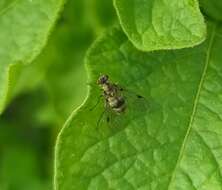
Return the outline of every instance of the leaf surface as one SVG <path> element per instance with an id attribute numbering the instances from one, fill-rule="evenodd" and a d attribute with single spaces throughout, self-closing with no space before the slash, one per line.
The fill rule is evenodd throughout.
<path id="1" fill-rule="evenodd" d="M 8 92 L 8 83 L 9 78 L 10 66 L 20 63 L 26 64 L 31 62 L 45 44 L 50 30 L 57 17 L 58 13 L 61 8 L 63 4 L 63 0 L 51 0 L 47 1 L 41 0 L 3 0 L 0 4 L 0 58 L 1 56 L 0 65 L 0 114 L 4 107 Z"/>
<path id="2" fill-rule="evenodd" d="M 167 49 L 178 49 L 186 47 L 191 47 L 200 43 L 205 39 L 206 34 L 206 30 L 204 22 L 203 17 L 200 12 L 197 0 L 163 0 L 165 1 L 159 0 L 114 0 L 115 7 L 121 24 L 124 30 L 128 37 L 137 48 L 145 51 Z"/>
<path id="3" fill-rule="evenodd" d="M 122 189 L 139 190 L 205 190 L 210 189 L 217 190 L 221 189 L 221 185 L 222 127 L 222 86 L 221 82 L 222 74 L 222 56 L 220 52 L 222 44 L 222 28 L 209 23 L 209 35 L 207 41 L 201 45 L 194 48 L 179 50 L 144 53 L 137 50 L 120 30 L 116 28 L 108 32 L 95 43 L 89 52 L 87 58 L 87 65 L 92 86 L 90 89 L 88 98 L 83 106 L 71 115 L 57 139 L 55 174 L 55 190 L 86 190 Z M 97 121 L 104 109 L 103 100 L 94 110 L 90 110 L 95 104 L 101 92 L 95 83 L 101 73 L 110 75 L 110 80 L 145 97 L 149 103 L 149 109 L 141 113 L 141 107 L 134 107 L 129 115 L 122 115 L 119 127 L 110 126 L 105 120 L 97 127 Z M 139 115 L 132 117 L 138 111 Z"/>

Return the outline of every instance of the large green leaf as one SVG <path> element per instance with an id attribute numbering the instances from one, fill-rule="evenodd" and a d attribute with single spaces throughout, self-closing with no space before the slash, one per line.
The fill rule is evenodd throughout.
<path id="1" fill-rule="evenodd" d="M 134 48 L 120 29 L 114 29 L 98 40 L 91 49 L 87 57 L 88 70 L 92 85 L 88 98 L 83 106 L 72 114 L 58 137 L 56 150 L 55 185 L 55 190 L 114 189 L 128 189 L 185 190 L 221 190 L 221 185 L 222 127 L 222 86 L 221 82 L 222 56 L 220 52 L 222 47 L 221 28 L 212 24 L 209 28 L 209 36 L 207 41 L 203 44 L 194 48 L 170 51 L 163 51 L 152 53 L 143 53 Z M 128 114 L 122 113 L 118 118 L 119 124 L 113 125 L 116 117 L 112 117 L 111 123 L 106 122 L 106 118 L 101 119 L 101 125 L 96 125 L 104 109 L 103 100 L 94 110 L 90 110 L 95 104 L 101 92 L 95 84 L 100 73 L 108 74 L 113 82 L 117 82 L 123 87 L 142 95 L 148 100 L 148 110 L 144 110 L 136 104 L 132 107 L 128 107 Z M 132 99 L 129 95 L 126 99 Z"/>
<path id="2" fill-rule="evenodd" d="M 114 0 L 115 6 L 122 26 L 124 30 L 129 38 L 137 48 L 143 50 L 147 51 L 152 50 L 171 49 L 175 49 L 193 46 L 202 42 L 205 38 L 206 30 L 204 22 L 203 17 L 200 12 L 197 0 L 163 0 L 165 1 L 157 0 Z"/>
<path id="3" fill-rule="evenodd" d="M 38 54 L 46 42 L 49 32 L 63 4 L 63 0 L 52 0 L 48 1 L 42 0 L 9 0 L 4 0 L 0 2 L 0 58 L 1 56 L 0 65 L 0 113 L 2 112 L 7 97 L 8 89 L 8 85 L 10 66 L 20 63 L 26 64 L 32 61 L 34 57 Z"/>

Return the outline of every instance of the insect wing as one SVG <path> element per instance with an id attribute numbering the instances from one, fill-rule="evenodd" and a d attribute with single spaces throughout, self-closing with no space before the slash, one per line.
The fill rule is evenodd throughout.
<path id="1" fill-rule="evenodd" d="M 107 107 L 103 112 L 102 118 L 100 120 L 97 126 L 99 127 L 97 128 L 101 128 L 102 126 L 106 126 L 111 129 L 113 130 L 118 129 L 119 129 L 125 126 L 124 124 L 125 122 L 125 113 L 117 113 L 109 107 Z"/>
<path id="2" fill-rule="evenodd" d="M 124 97 L 126 101 L 127 109 L 126 108 L 127 117 L 131 118 L 129 119 L 134 119 L 138 118 L 142 116 L 147 112 L 149 111 L 149 104 L 148 100 L 144 97 L 140 95 L 135 93 L 132 91 L 123 89 L 122 92 Z"/>
<path id="3" fill-rule="evenodd" d="M 148 100 L 144 97 L 133 92 L 128 90 L 123 90 L 122 88 L 120 95 L 123 96 L 123 97 L 125 101 L 125 110 L 122 112 L 118 113 L 114 110 L 108 106 L 106 106 L 102 117 L 99 125 L 103 125 L 102 126 L 106 125 L 112 130 L 117 130 L 125 128 L 131 122 L 143 116 L 148 112 L 149 112 L 149 104 Z"/>

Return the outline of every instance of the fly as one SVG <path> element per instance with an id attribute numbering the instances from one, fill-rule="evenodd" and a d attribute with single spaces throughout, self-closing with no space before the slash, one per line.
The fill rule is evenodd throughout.
<path id="1" fill-rule="evenodd" d="M 127 107 L 125 99 L 121 93 L 121 91 L 123 91 L 124 90 L 117 85 L 109 81 L 109 79 L 108 75 L 103 75 L 101 76 L 100 76 L 97 82 L 97 83 L 101 88 L 103 90 L 103 94 L 105 101 L 105 107 L 109 107 L 112 110 L 117 114 L 120 114 L 124 112 Z"/>
<path id="2" fill-rule="evenodd" d="M 109 80 L 109 76 L 104 74 L 99 77 L 97 81 L 97 86 L 98 84 L 102 91 L 102 93 L 97 103 L 94 107 L 98 104 L 101 98 L 103 96 L 105 109 L 102 113 L 98 121 L 97 122 L 97 127 L 98 127 L 105 113 L 109 114 L 106 118 L 106 122 L 108 123 L 112 120 L 111 116 L 115 117 L 118 116 L 124 115 L 125 112 L 130 110 L 135 113 L 139 111 L 129 106 L 136 106 L 135 99 L 145 100 L 146 99 L 139 95 L 135 95 L 135 94 L 124 89 L 118 85 Z M 144 107 L 145 103 L 140 101 L 141 104 L 138 107 L 141 109 L 141 105 Z M 129 96 L 133 96 L 133 101 L 131 101 L 132 104 L 130 105 L 130 100 Z M 128 93 L 128 97 L 125 96 L 126 93 Z M 118 124 L 121 122 L 119 119 Z"/>

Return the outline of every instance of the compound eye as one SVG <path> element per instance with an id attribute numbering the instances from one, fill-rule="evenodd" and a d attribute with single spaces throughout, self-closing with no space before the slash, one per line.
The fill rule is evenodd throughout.
<path id="1" fill-rule="evenodd" d="M 108 80 L 108 76 L 107 75 L 103 75 L 99 78 L 98 83 L 103 84 L 107 82 Z"/>
<path id="2" fill-rule="evenodd" d="M 107 82 L 109 77 L 107 76 L 109 75 L 103 75 L 103 81 Z"/>

